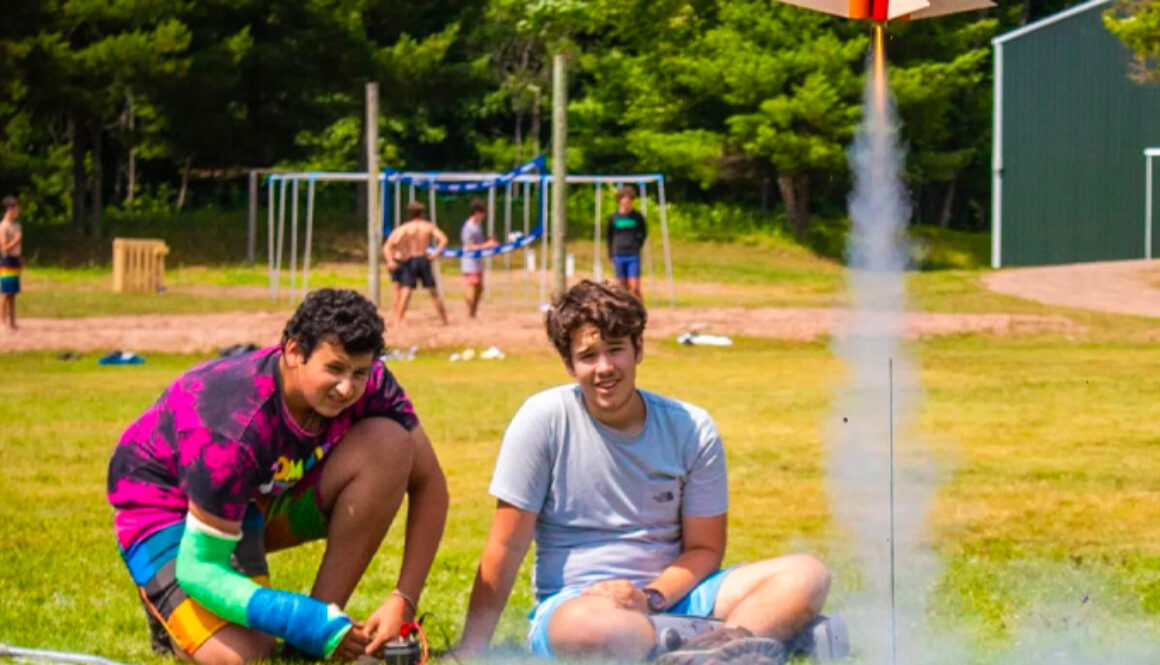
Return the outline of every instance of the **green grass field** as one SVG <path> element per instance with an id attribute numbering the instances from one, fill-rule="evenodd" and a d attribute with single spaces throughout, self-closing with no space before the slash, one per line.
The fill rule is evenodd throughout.
<path id="1" fill-rule="evenodd" d="M 977 270 L 912 274 L 910 287 L 917 307 L 934 311 L 1064 312 L 1085 327 L 1078 335 L 1005 338 L 958 336 L 925 341 L 912 346 L 925 389 L 915 427 L 949 469 L 927 522 L 927 541 L 943 558 L 942 572 L 928 590 L 932 623 L 966 640 L 970 662 L 995 663 L 1042 632 L 1079 630 L 1096 642 L 1160 634 L 1160 435 L 1155 409 L 1160 390 L 1160 351 L 1147 320 L 1054 309 L 988 293 L 979 285 Z M 48 352 L 0 355 L 6 379 L 0 386 L 0 469 L 0 644 L 87 651 L 122 660 L 154 664 L 135 591 L 117 555 L 105 493 L 105 466 L 118 435 L 178 373 L 204 357 L 151 354 L 145 366 L 103 368 L 89 358 L 67 363 Z M 826 420 L 844 370 L 825 343 L 796 344 L 744 339 L 730 349 L 687 348 L 651 340 L 639 377 L 642 386 L 702 405 L 714 415 L 725 437 L 731 472 L 730 563 L 796 550 L 818 551 L 836 568 L 833 606 L 838 609 L 857 592 L 859 573 L 849 562 L 848 543 L 831 519 L 824 478 Z M 535 391 L 568 380 L 557 359 L 547 351 L 511 355 L 505 361 L 449 364 L 440 352 L 392 367 L 412 396 L 445 466 L 453 495 L 449 525 L 423 601 L 436 648 L 457 635 L 493 505 L 485 490 L 503 429 L 522 400 Z M 792 249 L 743 244 L 689 246 L 677 268 L 701 281 L 732 285 L 726 304 L 834 305 L 845 301 L 839 266 Z M 108 275 L 99 269 L 37 271 L 31 267 L 32 284 L 52 282 L 57 300 L 22 295 L 27 317 L 134 311 L 212 311 L 229 302 L 237 309 L 260 308 L 265 299 L 171 293 L 126 301 L 98 294 Z M 350 605 L 355 616 L 367 614 L 391 588 L 402 548 L 397 524 Z M 272 556 L 273 581 L 279 588 L 307 590 L 322 548 L 315 545 Z M 261 268 L 176 269 L 170 285 L 263 287 Z M 531 601 L 525 568 L 496 637 L 501 641 L 520 642 Z M 335 270 L 327 279 L 357 287 L 362 274 L 354 267 Z"/>

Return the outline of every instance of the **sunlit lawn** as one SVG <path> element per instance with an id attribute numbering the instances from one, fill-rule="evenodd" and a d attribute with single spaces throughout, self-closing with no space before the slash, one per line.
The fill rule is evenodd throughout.
<path id="1" fill-rule="evenodd" d="M 924 383 L 917 428 L 949 472 L 934 498 L 925 533 L 944 563 L 929 590 L 932 623 L 965 639 L 973 655 L 964 662 L 995 662 L 994 655 L 1018 648 L 1029 632 L 1080 626 L 1094 639 L 1114 640 L 1124 629 L 1138 636 L 1160 634 L 1160 372 L 1154 320 L 1050 307 L 986 291 L 977 269 L 910 273 L 912 307 L 925 311 L 1063 315 L 1075 324 L 1067 335 L 999 338 L 963 336 L 924 341 L 912 348 Z M 6 378 L 0 385 L 0 585 L 0 643 L 88 651 L 128 661 L 154 662 L 133 588 L 116 552 L 103 488 L 108 457 L 120 432 L 178 373 L 203 357 L 152 354 L 144 367 L 100 368 L 88 358 L 67 363 L 48 352 L 0 355 Z M 820 552 L 836 567 L 833 610 L 850 601 L 860 584 L 844 529 L 832 523 L 824 479 L 824 431 L 842 368 L 824 343 L 794 344 L 742 339 L 732 349 L 691 349 L 651 340 L 640 376 L 642 385 L 702 405 L 714 415 L 725 437 L 731 468 L 730 561 L 749 560 L 795 548 Z M 523 398 L 568 378 L 547 349 L 492 363 L 448 363 L 440 352 L 392 367 L 414 399 L 445 465 L 454 498 L 449 526 L 423 602 L 437 648 L 456 637 L 493 503 L 485 491 L 502 432 Z M 673 242 L 678 306 L 842 306 L 847 299 L 841 266 L 783 241 L 766 238 L 736 244 Z M 268 301 L 265 265 L 170 266 L 166 294 L 112 295 L 107 268 L 48 269 L 31 264 L 19 302 L 21 316 L 65 317 L 127 313 L 183 313 L 268 310 L 289 312 L 290 303 Z M 402 545 L 395 528 L 351 604 L 353 614 L 364 616 L 392 587 Z M 322 549 L 310 546 L 272 557 L 275 585 L 306 590 Z M 531 600 L 525 568 L 499 630 L 500 641 L 520 642 Z M 365 287 L 366 265 L 354 262 L 313 266 L 311 286 Z M 667 303 L 659 243 L 653 244 L 646 294 L 651 305 Z M 591 242 L 569 245 L 581 273 L 592 270 Z M 497 296 L 520 300 L 521 280 L 510 295 L 501 271 L 491 279 Z M 455 275 L 456 262 L 446 262 L 444 275 Z"/>
<path id="2" fill-rule="evenodd" d="M 931 591 L 934 623 L 959 634 L 981 654 L 1001 653 L 1046 619 L 1035 611 L 1040 602 L 1073 602 L 1084 612 L 1160 634 L 1160 435 L 1155 405 L 1160 394 L 1160 350 L 1155 343 L 1078 342 L 1053 338 L 1001 340 L 965 336 L 926 342 L 915 348 L 925 392 L 917 426 L 953 471 L 937 494 L 928 525 L 931 543 L 946 558 L 944 571 Z M 66 362 L 46 353 L 2 356 L 7 378 L 0 386 L 0 463 L 5 471 L 0 503 L 0 643 L 79 650 L 130 661 L 153 662 L 138 600 L 116 553 L 104 491 L 105 465 L 118 434 L 174 376 L 201 357 L 152 355 L 143 367 L 102 368 L 89 361 Z M 717 418 L 730 455 L 732 504 L 729 562 L 801 548 L 828 555 L 838 570 L 832 608 L 839 610 L 855 590 L 857 573 L 842 556 L 841 530 L 831 523 L 824 479 L 823 432 L 841 367 L 825 345 L 741 341 L 731 349 L 691 349 L 652 342 L 640 372 L 641 385 L 703 405 Z M 436 646 L 455 638 L 493 505 L 485 490 L 503 429 L 520 402 L 534 391 L 568 380 L 556 359 L 546 352 L 513 356 L 504 361 L 449 364 L 439 353 L 393 367 L 413 398 L 446 468 L 453 497 L 450 523 L 424 599 Z M 400 554 L 399 529 L 394 529 L 354 598 L 350 610 L 363 616 L 391 589 Z M 283 588 L 307 590 L 321 550 L 316 545 L 272 556 L 274 583 Z M 531 602 L 527 578 L 519 581 L 500 628 L 501 641 L 520 641 Z"/>

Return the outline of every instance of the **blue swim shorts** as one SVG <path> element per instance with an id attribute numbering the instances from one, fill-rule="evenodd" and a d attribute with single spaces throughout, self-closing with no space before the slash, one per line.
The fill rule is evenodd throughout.
<path id="1" fill-rule="evenodd" d="M 618 279 L 637 278 L 641 277 L 641 261 L 639 255 L 614 255 L 612 258 L 614 266 L 615 274 Z"/>

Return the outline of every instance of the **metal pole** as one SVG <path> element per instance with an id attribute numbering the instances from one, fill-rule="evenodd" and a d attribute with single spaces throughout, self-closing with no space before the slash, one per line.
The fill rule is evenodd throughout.
<path id="1" fill-rule="evenodd" d="M 992 246 L 991 267 L 996 269 L 1002 267 L 1002 229 L 1003 139 L 1002 133 L 1003 125 L 1003 48 L 1001 44 L 995 44 L 995 49 L 993 78 L 994 84 L 992 166 Z"/>
<path id="2" fill-rule="evenodd" d="M 650 247 L 651 244 L 646 237 L 643 249 L 644 266 L 646 270 L 646 275 L 650 284 L 654 283 L 654 273 Z M 648 211 L 647 182 L 643 181 L 640 184 L 641 214 L 646 221 L 647 226 Z"/>
<path id="3" fill-rule="evenodd" d="M 896 597 L 895 554 L 896 549 L 895 538 L 895 501 L 894 488 L 895 480 L 894 443 L 893 358 L 889 358 L 888 362 L 889 404 L 889 545 L 890 575 L 890 618 L 891 640 L 891 665 L 896 665 L 897 661 Z"/>
<path id="4" fill-rule="evenodd" d="M 275 264 L 275 277 L 273 295 L 275 301 L 279 296 L 281 281 L 281 272 L 283 254 L 286 218 L 286 208 L 287 182 L 282 178 L 279 197 L 277 244 Z"/>
<path id="5" fill-rule="evenodd" d="M 276 298 L 276 284 L 274 243 L 275 229 L 275 189 L 277 185 L 277 180 L 275 176 L 270 176 L 267 180 L 268 199 L 267 204 L 267 254 L 269 290 L 269 296 L 272 300 Z"/>
<path id="6" fill-rule="evenodd" d="M 368 297 L 377 308 L 381 303 L 380 292 L 379 257 L 381 242 L 381 227 L 379 209 L 380 204 L 378 183 L 379 171 L 378 148 L 378 120 L 379 116 L 378 85 L 374 82 L 367 82 L 366 87 L 366 114 L 365 125 L 367 161 L 367 196 L 368 200 L 367 213 L 368 270 Z"/>
<path id="7" fill-rule="evenodd" d="M 488 187 L 487 202 L 486 227 L 486 236 L 491 237 L 495 236 L 496 194 L 496 190 L 494 186 Z M 491 280 L 493 265 L 492 257 L 483 257 L 483 267 L 485 276 L 483 293 L 480 297 L 484 300 L 490 300 L 491 292 Z"/>
<path id="8" fill-rule="evenodd" d="M 248 174 L 248 197 L 246 263 L 252 265 L 255 260 L 256 226 L 258 187 L 258 174 L 256 170 L 250 170 Z"/>
<path id="9" fill-rule="evenodd" d="M 297 268 L 299 201 L 300 197 L 299 192 L 299 179 L 295 178 L 292 183 L 291 228 L 289 267 L 289 289 L 290 297 L 293 298 L 293 294 L 297 292 Z"/>
<path id="10" fill-rule="evenodd" d="M 12 659 L 26 661 L 32 661 L 52 663 L 66 663 L 78 665 L 123 665 L 122 663 L 101 657 L 82 653 L 55 651 L 15 647 L 0 644 L 0 659 Z"/>
<path id="11" fill-rule="evenodd" d="M 567 115 L 566 60 L 564 54 L 555 54 L 553 61 L 553 150 L 552 159 L 553 189 L 552 208 L 554 253 L 555 293 L 561 294 L 567 289 L 566 260 L 567 222 L 566 217 L 567 172 L 566 157 Z"/>
<path id="12" fill-rule="evenodd" d="M 307 201 L 305 245 L 303 259 L 303 268 L 302 297 L 304 300 L 309 290 L 309 277 L 311 261 L 312 245 L 312 235 L 314 216 L 315 190 L 315 180 L 308 180 Z"/>
<path id="13" fill-rule="evenodd" d="M 667 212 L 664 181 L 663 178 L 658 181 L 658 202 L 661 221 L 663 246 L 670 300 L 670 306 L 675 306 L 675 286 L 667 222 Z"/>
<path id="14" fill-rule="evenodd" d="M 523 205 L 524 221 L 523 228 L 523 232 L 526 237 L 530 232 L 530 224 L 531 186 L 531 182 L 524 182 Z M 531 276 L 528 270 L 530 259 L 534 250 L 530 247 L 525 247 L 524 252 L 525 263 L 524 264 L 524 293 L 525 304 L 530 303 L 530 284 Z"/>
<path id="15" fill-rule="evenodd" d="M 379 207 L 383 209 L 383 214 L 379 216 L 382 221 L 379 225 L 383 229 L 379 233 L 379 238 L 385 240 L 390 234 L 391 225 L 387 220 L 387 215 L 390 215 L 391 205 L 391 189 L 386 186 L 386 176 L 385 172 L 378 182 L 378 195 Z"/>
<path id="16" fill-rule="evenodd" d="M 506 184 L 505 191 L 504 226 L 504 233 L 500 244 L 508 242 L 511 233 L 513 207 L 513 185 L 510 181 Z M 511 259 L 510 252 L 505 252 L 503 257 L 504 263 L 504 269 L 506 277 L 505 300 L 510 304 L 512 296 L 512 286 Z"/>
<path id="17" fill-rule="evenodd" d="M 1145 259 L 1152 260 L 1152 224 L 1153 214 L 1152 210 L 1153 206 L 1153 156 L 1146 153 L 1146 205 L 1145 228 Z"/>
<path id="18" fill-rule="evenodd" d="M 392 229 L 398 226 L 401 221 L 401 180 L 395 180 L 394 187 L 394 194 L 393 203 L 394 209 L 392 225 Z"/>
<path id="19" fill-rule="evenodd" d="M 538 270 L 540 279 L 539 299 L 542 306 L 549 303 L 546 292 L 548 244 L 550 235 L 549 230 L 551 222 L 548 212 L 549 180 L 542 178 L 540 188 L 541 222 L 544 226 L 541 236 L 541 262 Z"/>
<path id="20" fill-rule="evenodd" d="M 594 240 L 593 248 L 594 252 L 593 263 L 593 279 L 599 282 L 603 279 L 602 268 L 601 235 L 601 227 L 602 187 L 602 183 L 597 182 L 594 188 L 595 193 Z"/>
<path id="21" fill-rule="evenodd" d="M 438 226 L 436 206 L 437 201 L 436 196 L 436 182 L 433 178 L 429 178 L 427 183 L 428 187 L 429 222 Z M 432 273 L 435 280 L 436 288 L 436 292 L 442 301 L 444 297 L 443 284 L 441 276 L 441 262 L 437 256 L 431 263 Z M 430 246 L 426 249 L 429 253 Z"/>

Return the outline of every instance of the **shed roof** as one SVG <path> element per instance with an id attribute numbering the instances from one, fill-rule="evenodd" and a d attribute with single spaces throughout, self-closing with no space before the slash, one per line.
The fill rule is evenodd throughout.
<path id="1" fill-rule="evenodd" d="M 1044 18 L 992 39 L 992 43 L 997 46 L 1004 43 L 1076 15 L 1102 6 L 1111 4 L 1112 0 L 1089 0 L 1089 1 L 1058 13 Z"/>

